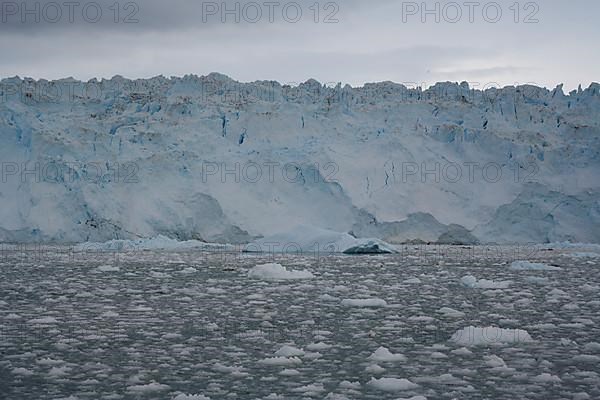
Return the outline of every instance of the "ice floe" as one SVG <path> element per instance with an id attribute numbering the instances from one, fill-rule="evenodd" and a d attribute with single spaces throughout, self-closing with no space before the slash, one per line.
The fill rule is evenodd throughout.
<path id="1" fill-rule="evenodd" d="M 401 354 L 394 354 L 390 352 L 390 350 L 385 347 L 380 347 L 368 358 L 370 361 L 381 362 L 399 362 L 406 361 L 406 357 Z"/>
<path id="2" fill-rule="evenodd" d="M 305 255 L 342 253 L 351 254 L 376 254 L 395 253 L 396 249 L 393 246 L 378 239 L 358 239 L 347 233 L 338 232 L 309 226 L 298 226 L 288 231 L 271 235 L 251 243 L 244 247 L 247 252 L 288 253 Z"/>
<path id="3" fill-rule="evenodd" d="M 369 299 L 346 299 L 342 300 L 341 305 L 349 307 L 366 307 L 364 308 L 374 307 L 374 308 L 387 306 L 387 302 L 385 300 L 377 298 L 371 298 Z"/>
<path id="4" fill-rule="evenodd" d="M 391 378 L 387 378 L 383 377 L 378 379 L 373 377 L 368 383 L 369 386 L 382 391 L 391 392 L 404 391 L 413 390 L 418 388 L 420 386 L 406 379 Z"/>
<path id="5" fill-rule="evenodd" d="M 526 261 L 515 261 L 511 264 L 510 269 L 518 271 L 528 270 L 539 271 L 555 271 L 560 270 L 563 268 L 548 265 L 543 263 L 537 263 Z"/>
<path id="6" fill-rule="evenodd" d="M 468 275 L 461 278 L 461 283 L 465 286 L 470 288 L 483 289 L 505 289 L 509 287 L 511 283 L 510 281 L 497 281 L 482 279 L 478 280 L 474 275 Z"/>
<path id="7" fill-rule="evenodd" d="M 533 342 L 533 340 L 527 331 L 519 329 L 506 329 L 495 327 L 478 327 L 470 326 L 455 332 L 449 340 L 462 346 L 470 345 L 474 346 L 483 345 L 491 345 L 501 343 L 524 343 Z"/>
<path id="8" fill-rule="evenodd" d="M 310 271 L 302 270 L 288 270 L 280 264 L 272 263 L 258 265 L 249 270 L 248 275 L 249 278 L 256 279 L 280 281 L 285 280 L 301 280 L 314 278 L 314 275 Z"/>

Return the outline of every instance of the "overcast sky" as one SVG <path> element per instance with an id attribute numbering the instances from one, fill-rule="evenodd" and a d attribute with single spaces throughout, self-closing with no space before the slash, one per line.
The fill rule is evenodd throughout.
<path id="1" fill-rule="evenodd" d="M 77 5 L 66 0 L 36 2 L 19 0 L 15 2 L 0 1 L 0 77 L 15 76 L 53 79 L 73 76 L 78 79 L 109 78 L 118 74 L 130 78 L 141 78 L 219 72 L 241 81 L 268 80 L 292 83 L 314 78 L 324 83 L 341 82 L 357 86 L 369 82 L 390 80 L 395 82 L 428 86 L 438 81 L 467 81 L 476 87 L 530 83 L 550 87 L 563 82 L 568 90 L 600 80 L 600 3 L 596 0 L 547 0 L 536 2 L 505 0 L 472 2 L 428 1 L 424 3 L 431 13 L 423 15 L 422 2 L 347 0 L 335 2 L 309 0 L 283 1 L 241 1 L 147 0 L 134 2 L 120 1 L 117 14 L 114 6 L 115 0 L 79 1 Z"/>

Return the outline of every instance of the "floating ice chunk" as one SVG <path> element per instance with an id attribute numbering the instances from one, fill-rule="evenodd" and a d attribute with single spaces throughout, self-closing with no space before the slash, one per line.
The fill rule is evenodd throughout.
<path id="1" fill-rule="evenodd" d="M 210 398 L 203 395 L 197 394 L 180 394 L 176 396 L 173 400 L 211 400 Z"/>
<path id="2" fill-rule="evenodd" d="M 25 368 L 16 368 L 12 370 L 12 372 L 13 374 L 23 376 L 30 376 L 34 375 L 34 372 Z"/>
<path id="3" fill-rule="evenodd" d="M 600 257 L 600 255 L 599 253 L 587 252 L 574 252 L 576 253 L 571 253 L 568 255 L 574 258 L 596 258 Z"/>
<path id="4" fill-rule="evenodd" d="M 562 346 L 566 346 L 564 347 L 571 346 L 575 346 L 578 344 L 574 341 L 566 338 L 561 338 L 559 342 L 561 345 Z"/>
<path id="5" fill-rule="evenodd" d="M 496 282 L 492 280 L 487 280 L 483 279 L 479 280 L 475 277 L 471 275 L 468 275 L 461 278 L 461 283 L 465 286 L 470 288 L 485 289 L 504 289 L 508 288 L 512 281 L 502 281 Z"/>
<path id="6" fill-rule="evenodd" d="M 349 389 L 358 390 L 362 387 L 361 386 L 360 382 L 355 382 L 345 381 L 341 381 L 339 385 L 340 388 Z"/>
<path id="7" fill-rule="evenodd" d="M 318 297 L 319 300 L 328 301 L 337 301 L 340 300 L 336 297 L 332 296 L 328 294 L 325 294 Z"/>
<path id="8" fill-rule="evenodd" d="M 427 400 L 427 398 L 423 396 L 412 396 L 414 397 L 406 398 L 398 398 L 395 400 Z"/>
<path id="9" fill-rule="evenodd" d="M 48 358 L 44 358 L 36 361 L 36 364 L 45 366 L 49 366 L 60 365 L 66 363 L 62 360 L 56 360 Z"/>
<path id="10" fill-rule="evenodd" d="M 586 354 L 582 354 L 573 357 L 572 360 L 577 363 L 585 363 L 596 364 L 600 364 L 600 356 Z"/>
<path id="11" fill-rule="evenodd" d="M 167 385 L 161 384 L 156 382 L 152 382 L 145 385 L 136 385 L 127 387 L 127 391 L 131 393 L 141 394 L 165 391 L 169 390 L 171 388 Z"/>
<path id="12" fill-rule="evenodd" d="M 383 307 L 387 306 L 387 302 L 385 300 L 376 298 L 369 299 L 345 299 L 340 303 L 344 306 L 353 307 Z"/>
<path id="13" fill-rule="evenodd" d="M 315 360 L 321 358 L 323 355 L 319 352 L 308 352 L 310 353 L 305 353 L 307 354 L 303 357 L 309 360 Z"/>
<path id="14" fill-rule="evenodd" d="M 312 351 L 325 350 L 326 350 L 332 347 L 331 345 L 321 342 L 317 343 L 313 343 L 306 346 L 307 349 Z"/>
<path id="15" fill-rule="evenodd" d="M 596 291 L 600 290 L 600 286 L 587 284 L 585 284 L 579 287 L 583 291 L 589 292 Z"/>
<path id="16" fill-rule="evenodd" d="M 379 362 L 397 362 L 406 361 L 406 357 L 401 354 L 394 354 L 390 352 L 387 348 L 383 347 L 379 347 L 368 359 L 372 361 Z"/>
<path id="17" fill-rule="evenodd" d="M 454 386 L 463 385 L 467 385 L 466 381 L 460 378 L 448 373 L 437 376 L 425 377 L 420 378 L 420 381 L 425 382 L 434 382 L 438 384 L 449 385 Z"/>
<path id="18" fill-rule="evenodd" d="M 334 392 L 330 393 L 323 399 L 328 400 L 352 400 L 347 397 L 347 396 L 337 393 L 332 393 Z"/>
<path id="19" fill-rule="evenodd" d="M 388 244 L 376 239 L 368 240 L 364 243 L 360 243 L 343 251 L 344 254 L 350 254 L 348 255 L 357 254 L 389 254 L 397 252 Z"/>
<path id="20" fill-rule="evenodd" d="M 108 311 L 101 314 L 101 317 L 110 318 L 114 318 L 119 317 L 119 314 L 115 312 L 111 311 Z"/>
<path id="21" fill-rule="evenodd" d="M 600 352 L 600 343 L 594 342 L 590 342 L 585 345 L 584 348 L 587 351 L 596 352 Z"/>
<path id="22" fill-rule="evenodd" d="M 386 370 L 386 369 L 376 364 L 374 364 L 367 366 L 365 369 L 366 372 L 374 374 L 381 374 L 385 372 Z"/>
<path id="23" fill-rule="evenodd" d="M 550 373 L 544 373 L 532 378 L 532 381 L 539 383 L 559 383 L 562 381 L 561 380 L 558 376 L 549 374 Z"/>
<path id="24" fill-rule="evenodd" d="M 464 286 L 471 287 L 476 287 L 478 281 L 476 277 L 472 275 L 468 275 L 461 278 L 461 282 Z"/>
<path id="25" fill-rule="evenodd" d="M 495 327 L 477 327 L 471 326 L 457 331 L 449 340 L 463 346 L 468 345 L 478 346 L 479 345 L 489 345 L 501 343 L 522 343 L 533 342 L 533 340 L 527 331 L 518 329 L 506 329 Z"/>
<path id="26" fill-rule="evenodd" d="M 306 353 L 302 350 L 291 346 L 285 345 L 284 345 L 274 354 L 277 356 L 285 357 L 298 356 L 302 356 Z"/>
<path id="27" fill-rule="evenodd" d="M 444 314 L 445 317 L 456 318 L 461 318 L 465 316 L 465 313 L 462 312 L 451 308 L 445 307 L 443 307 L 438 310 L 438 313 Z"/>
<path id="28" fill-rule="evenodd" d="M 294 369 L 285 369 L 280 372 L 280 375 L 285 376 L 297 376 L 301 374 L 298 370 Z"/>
<path id="29" fill-rule="evenodd" d="M 495 355 L 491 355 L 489 356 L 484 356 L 485 364 L 490 367 L 497 368 L 507 367 L 505 361 L 501 358 Z"/>
<path id="30" fill-rule="evenodd" d="M 378 239 L 358 239 L 347 233 L 338 232 L 324 229 L 312 226 L 304 226 L 297 226 L 286 232 L 280 232 L 258 240 L 247 245 L 245 250 L 249 252 L 270 252 L 272 248 L 272 243 L 286 243 L 291 245 L 278 247 L 277 252 L 285 253 L 304 254 L 331 254 L 335 253 L 358 254 L 366 254 L 393 253 L 397 252 L 393 246 Z"/>
<path id="31" fill-rule="evenodd" d="M 42 318 L 32 319 L 28 321 L 26 321 L 30 324 L 38 325 L 42 325 L 57 324 L 58 322 L 59 321 L 52 317 L 44 317 Z"/>
<path id="32" fill-rule="evenodd" d="M 294 357 L 286 358 L 288 357 L 274 357 L 272 358 L 267 358 L 260 361 L 259 362 L 259 363 L 272 366 L 284 366 L 302 364 L 302 362 L 300 358 Z"/>
<path id="33" fill-rule="evenodd" d="M 230 366 L 224 365 L 220 363 L 217 363 L 211 368 L 215 371 L 223 373 L 229 373 L 234 375 L 237 374 L 243 374 L 243 370 L 244 368 L 240 366 Z"/>
<path id="34" fill-rule="evenodd" d="M 304 393 L 306 395 L 316 395 L 325 391 L 323 384 L 318 383 L 320 384 L 313 384 L 307 385 L 292 389 L 293 393 L 294 392 Z"/>
<path id="35" fill-rule="evenodd" d="M 472 352 L 468 349 L 465 347 L 461 347 L 461 348 L 453 350 L 450 352 L 453 354 L 461 356 L 469 356 L 473 355 L 473 352 Z"/>
<path id="36" fill-rule="evenodd" d="M 580 392 L 573 394 L 573 400 L 589 400 L 592 398 L 585 392 Z"/>
<path id="37" fill-rule="evenodd" d="M 225 250 L 232 250 L 235 246 L 201 242 L 196 240 L 183 241 L 179 241 L 160 235 L 153 238 L 149 238 L 133 240 L 112 240 L 102 243 L 96 243 L 88 242 L 79 244 L 75 246 L 75 250 L 83 252 L 100 251 L 113 251 L 117 250 L 122 251 L 161 250 L 184 250 L 188 249 Z"/>
<path id="38" fill-rule="evenodd" d="M 274 280 L 294 280 L 311 279 L 315 277 L 311 272 L 304 270 L 288 270 L 280 264 L 270 263 L 268 264 L 258 265 L 248 271 L 248 277 L 253 279 Z"/>
<path id="39" fill-rule="evenodd" d="M 163 337 L 160 338 L 167 340 L 179 339 L 183 336 L 181 334 L 175 333 L 167 333 L 161 336 Z"/>
<path id="40" fill-rule="evenodd" d="M 378 379 L 372 378 L 368 383 L 368 385 L 374 388 L 382 391 L 391 392 L 412 390 L 416 389 L 420 386 L 406 379 L 388 378 L 382 378 Z"/>
<path id="41" fill-rule="evenodd" d="M 438 352 L 432 352 L 429 357 L 433 359 L 443 359 L 448 358 L 444 353 Z"/>
<path id="42" fill-rule="evenodd" d="M 138 312 L 149 312 L 154 311 L 154 309 L 150 307 L 140 305 L 135 307 L 134 307 L 130 309 L 131 311 Z"/>
<path id="43" fill-rule="evenodd" d="M 415 322 L 429 323 L 435 321 L 436 319 L 432 317 L 425 315 L 420 315 L 416 316 L 413 316 L 408 318 L 408 321 Z"/>
<path id="44" fill-rule="evenodd" d="M 525 278 L 525 280 L 526 282 L 538 285 L 546 285 L 550 282 L 548 278 L 542 277 L 533 276 L 529 276 Z"/>
<path id="45" fill-rule="evenodd" d="M 569 297 L 569 294 L 561 289 L 555 288 L 554 289 L 548 292 L 548 296 L 551 297 Z"/>
<path id="46" fill-rule="evenodd" d="M 50 371 L 48 373 L 49 376 L 54 377 L 62 377 L 68 375 L 68 372 L 72 369 L 66 366 L 62 366 L 60 367 L 52 367 Z"/>
<path id="47" fill-rule="evenodd" d="M 560 270 L 563 268 L 553 266 L 549 266 L 549 265 L 541 263 L 534 263 L 527 261 L 514 261 L 511 265 L 510 269 L 520 271 L 526 270 L 547 271 L 553 271 Z"/>
<path id="48" fill-rule="evenodd" d="M 100 272 L 118 272 L 120 271 L 120 267 L 116 266 L 107 265 L 103 265 L 96 268 L 96 270 Z"/>

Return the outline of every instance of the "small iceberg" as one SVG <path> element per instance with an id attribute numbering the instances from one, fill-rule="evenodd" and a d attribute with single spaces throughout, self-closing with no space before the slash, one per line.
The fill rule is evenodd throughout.
<path id="1" fill-rule="evenodd" d="M 511 264 L 510 270 L 523 271 L 529 270 L 532 271 L 557 271 L 563 268 L 548 265 L 541 263 L 535 263 L 527 261 L 516 261 Z"/>
<path id="2" fill-rule="evenodd" d="M 532 338 L 527 331 L 519 329 L 506 329 L 495 327 L 478 327 L 470 326 L 457 331 L 456 331 L 450 339 L 450 341 L 462 346 L 466 346 L 468 345 L 475 346 L 501 344 L 516 344 L 533 342 Z"/>
<path id="3" fill-rule="evenodd" d="M 81 243 L 75 246 L 75 251 L 85 252 L 104 251 L 108 252 L 121 251 L 130 251 L 163 250 L 169 251 L 174 250 L 216 250 L 220 249 L 225 250 L 232 250 L 236 248 L 232 245 L 228 245 L 202 242 L 197 240 L 180 241 L 161 235 L 151 238 L 147 238 L 132 240 L 124 240 L 120 239 L 97 243 L 98 242 L 89 242 Z"/>
<path id="4" fill-rule="evenodd" d="M 257 279 L 277 281 L 288 280 L 301 280 L 314 278 L 314 275 L 310 271 L 302 270 L 297 271 L 295 270 L 288 270 L 280 264 L 271 263 L 269 264 L 258 265 L 249 270 L 248 277 L 252 279 Z"/>
<path id="5" fill-rule="evenodd" d="M 344 254 L 389 254 L 394 253 L 394 250 L 389 246 L 380 241 L 369 240 L 368 242 L 352 247 L 343 251 Z"/>
<path id="6" fill-rule="evenodd" d="M 244 252 L 310 255 L 343 253 L 344 254 L 387 254 L 396 253 L 397 251 L 393 246 L 381 240 L 372 238 L 366 239 L 362 239 L 356 238 L 347 233 L 338 232 L 309 226 L 297 226 L 291 230 L 284 232 L 275 234 L 255 241 L 245 246 Z"/>

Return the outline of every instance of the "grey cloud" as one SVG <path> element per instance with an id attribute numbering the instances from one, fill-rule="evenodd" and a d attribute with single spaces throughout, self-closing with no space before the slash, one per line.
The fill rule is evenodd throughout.
<path id="1" fill-rule="evenodd" d="M 464 21 L 458 24 L 422 22 L 418 15 L 405 24 L 402 20 L 402 1 L 382 0 L 371 2 L 360 0 L 337 0 L 339 22 L 334 24 L 314 23 L 311 7 L 316 0 L 297 0 L 305 14 L 301 22 L 292 25 L 278 13 L 273 24 L 265 14 L 259 23 L 234 23 L 231 14 L 225 24 L 218 13 L 202 19 L 203 2 L 191 0 L 140 0 L 135 24 L 114 23 L 111 5 L 117 0 L 96 0 L 105 13 L 100 21 L 94 24 L 83 21 L 80 13 L 77 22 L 70 24 L 66 16 L 55 25 L 44 21 L 20 23 L 20 16 L 13 16 L 0 26 L 0 78 L 15 75 L 54 79 L 69 76 L 83 79 L 121 75 L 133 78 L 160 75 L 207 74 L 214 71 L 224 73 L 241 80 L 272 79 L 284 82 L 299 82 L 312 77 L 325 82 L 340 82 L 359 85 L 369 81 L 425 82 L 431 84 L 438 80 L 497 82 L 502 85 L 517 82 L 535 82 L 552 87 L 563 81 L 568 88 L 598 80 L 596 65 L 600 62 L 600 56 L 594 50 L 600 37 L 600 26 L 594 20 L 600 12 L 600 2 L 546 0 L 540 3 L 539 24 L 515 24 L 509 9 L 515 0 L 497 0 L 506 12 L 500 24 L 491 24 L 480 20 L 474 24 Z M 235 1 L 214 1 L 220 8 L 233 9 Z M 320 22 L 329 14 L 323 8 L 329 1 L 320 1 Z M 126 0 L 120 0 L 121 20 L 126 16 Z M 30 10 L 36 2 L 26 0 Z M 424 1 L 430 6 L 440 0 Z M 242 0 L 240 8 L 252 1 Z M 0 9 L 11 2 L 1 1 Z M 42 0 L 40 7 L 51 2 Z M 70 0 L 58 0 L 59 5 Z M 81 5 L 91 2 L 80 0 Z M 280 4 L 292 3 L 282 0 Z"/>
<path id="2" fill-rule="evenodd" d="M 330 16 L 329 22 L 336 20 L 342 21 L 345 12 L 370 6 L 357 0 L 347 0 L 340 2 L 323 1 L 319 3 L 319 13 L 314 8 L 315 0 L 257 0 L 226 1 L 162 0 L 119 0 L 115 8 L 115 0 L 75 1 L 70 0 L 46 1 L 3 1 L 0 6 L 0 33 L 15 33 L 29 35 L 67 31 L 128 31 L 132 32 L 151 31 L 180 31 L 188 29 L 208 29 L 222 24 L 263 25 L 287 23 L 291 21 L 300 25 L 313 23 L 316 16 L 321 23 Z M 301 16 L 297 13 L 299 9 Z"/>

